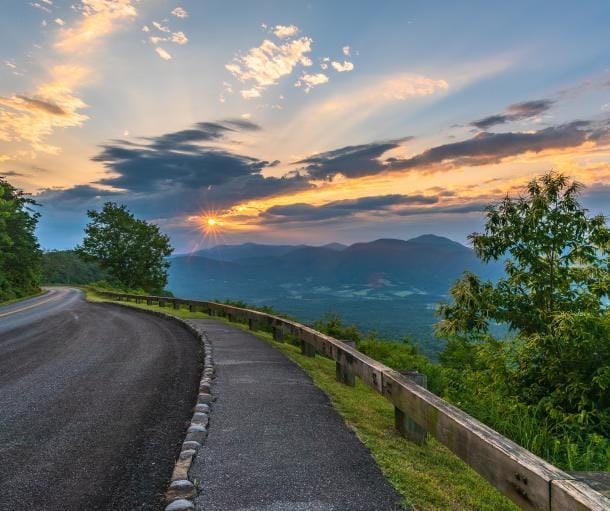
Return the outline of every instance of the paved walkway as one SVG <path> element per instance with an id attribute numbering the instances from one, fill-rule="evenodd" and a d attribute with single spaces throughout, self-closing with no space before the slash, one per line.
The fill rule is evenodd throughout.
<path id="1" fill-rule="evenodd" d="M 392 511 L 400 509 L 400 496 L 384 478 L 370 454 L 332 406 L 328 398 L 300 368 L 268 344 L 251 334 L 219 322 L 208 320 L 192 320 L 194 324 L 205 333 L 212 342 L 217 375 L 213 389 L 217 399 L 211 412 L 209 435 L 191 470 L 191 477 L 200 481 L 202 491 L 196 501 L 197 509 L 208 511 Z"/>

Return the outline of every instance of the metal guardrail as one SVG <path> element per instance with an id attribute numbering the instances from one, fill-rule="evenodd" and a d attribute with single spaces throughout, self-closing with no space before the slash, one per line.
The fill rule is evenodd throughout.
<path id="1" fill-rule="evenodd" d="M 261 312 L 213 302 L 97 291 L 100 295 L 117 300 L 129 300 L 179 308 L 187 305 L 192 312 L 201 311 L 213 316 L 225 316 L 231 321 L 244 321 L 253 330 L 264 326 L 272 331 L 275 339 L 282 340 L 287 334 L 300 341 L 304 355 L 315 356 L 316 352 L 337 362 L 337 378 L 349 385 L 356 376 L 394 404 L 398 430 L 408 435 L 409 428 L 398 422 L 406 420 L 425 430 L 463 460 L 496 488 L 524 510 L 561 511 L 610 511 L 610 500 L 577 477 L 561 470 L 530 452 L 409 379 L 400 373 L 363 354 L 348 344 L 296 322 Z"/>

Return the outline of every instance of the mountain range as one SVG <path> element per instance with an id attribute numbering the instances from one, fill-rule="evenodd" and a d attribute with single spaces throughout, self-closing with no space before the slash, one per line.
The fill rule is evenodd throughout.
<path id="1" fill-rule="evenodd" d="M 433 338 L 431 325 L 436 320 L 433 313 L 437 303 L 446 298 L 450 286 L 467 269 L 485 278 L 496 279 L 503 272 L 499 264 L 483 264 L 470 248 L 446 238 L 430 234 L 407 240 L 383 239 L 346 246 L 338 243 L 321 246 L 295 245 L 265 245 L 250 243 L 239 245 L 222 245 L 172 257 L 168 287 L 175 295 L 203 299 L 233 299 L 261 305 L 269 305 L 309 323 L 330 311 L 336 312 L 365 330 L 375 330 L 382 336 L 396 338 L 408 334 L 428 352 L 433 352 L 438 341 Z"/>

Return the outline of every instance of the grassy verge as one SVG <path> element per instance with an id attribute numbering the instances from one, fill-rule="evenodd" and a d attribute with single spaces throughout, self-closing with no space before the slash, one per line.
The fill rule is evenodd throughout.
<path id="1" fill-rule="evenodd" d="M 0 301 L 0 306 L 4 306 L 8 305 L 29 299 L 44 295 L 48 293 L 50 291 L 43 289 L 42 288 L 39 292 L 26 296 L 9 300 L 5 301 Z"/>
<path id="2" fill-rule="evenodd" d="M 269 343 L 302 368 L 311 376 L 315 384 L 328 394 L 334 406 L 371 452 L 385 476 L 404 498 L 406 503 L 421 511 L 450 510 L 505 511 L 518 509 L 457 457 L 433 439 L 423 446 L 412 444 L 396 434 L 394 427 L 393 406 L 381 396 L 357 379 L 356 387 L 348 387 L 335 381 L 335 362 L 321 357 L 310 358 L 300 355 L 300 349 L 288 343 L 280 343 L 273 341 L 269 333 L 259 331 L 254 334 Z M 168 307 L 163 311 L 182 318 L 209 318 L 205 313 L 192 313 L 184 308 L 178 310 Z M 87 291 L 87 298 L 93 301 L 108 301 L 91 291 Z M 128 305 L 140 308 L 158 310 L 157 305 L 149 306 L 132 302 Z M 247 325 L 229 323 L 233 326 L 247 330 Z M 228 322 L 224 319 L 214 317 L 215 320 Z"/>

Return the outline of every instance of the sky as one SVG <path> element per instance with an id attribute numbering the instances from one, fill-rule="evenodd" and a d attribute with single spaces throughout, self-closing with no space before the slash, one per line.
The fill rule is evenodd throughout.
<path id="1" fill-rule="evenodd" d="M 88 209 L 99 209 L 108 201 L 124 204 L 136 215 L 158 224 L 180 253 L 220 243 L 350 243 L 388 237 L 406 239 L 429 232 L 464 242 L 468 234 L 483 227 L 485 204 L 522 193 L 528 180 L 553 168 L 586 184 L 581 201 L 594 213 L 610 214 L 610 1 L 402 1 L 59 0 L 3 0 L 0 19 L 0 174 L 41 203 L 38 233 L 43 249 L 69 249 L 81 241 Z"/>

